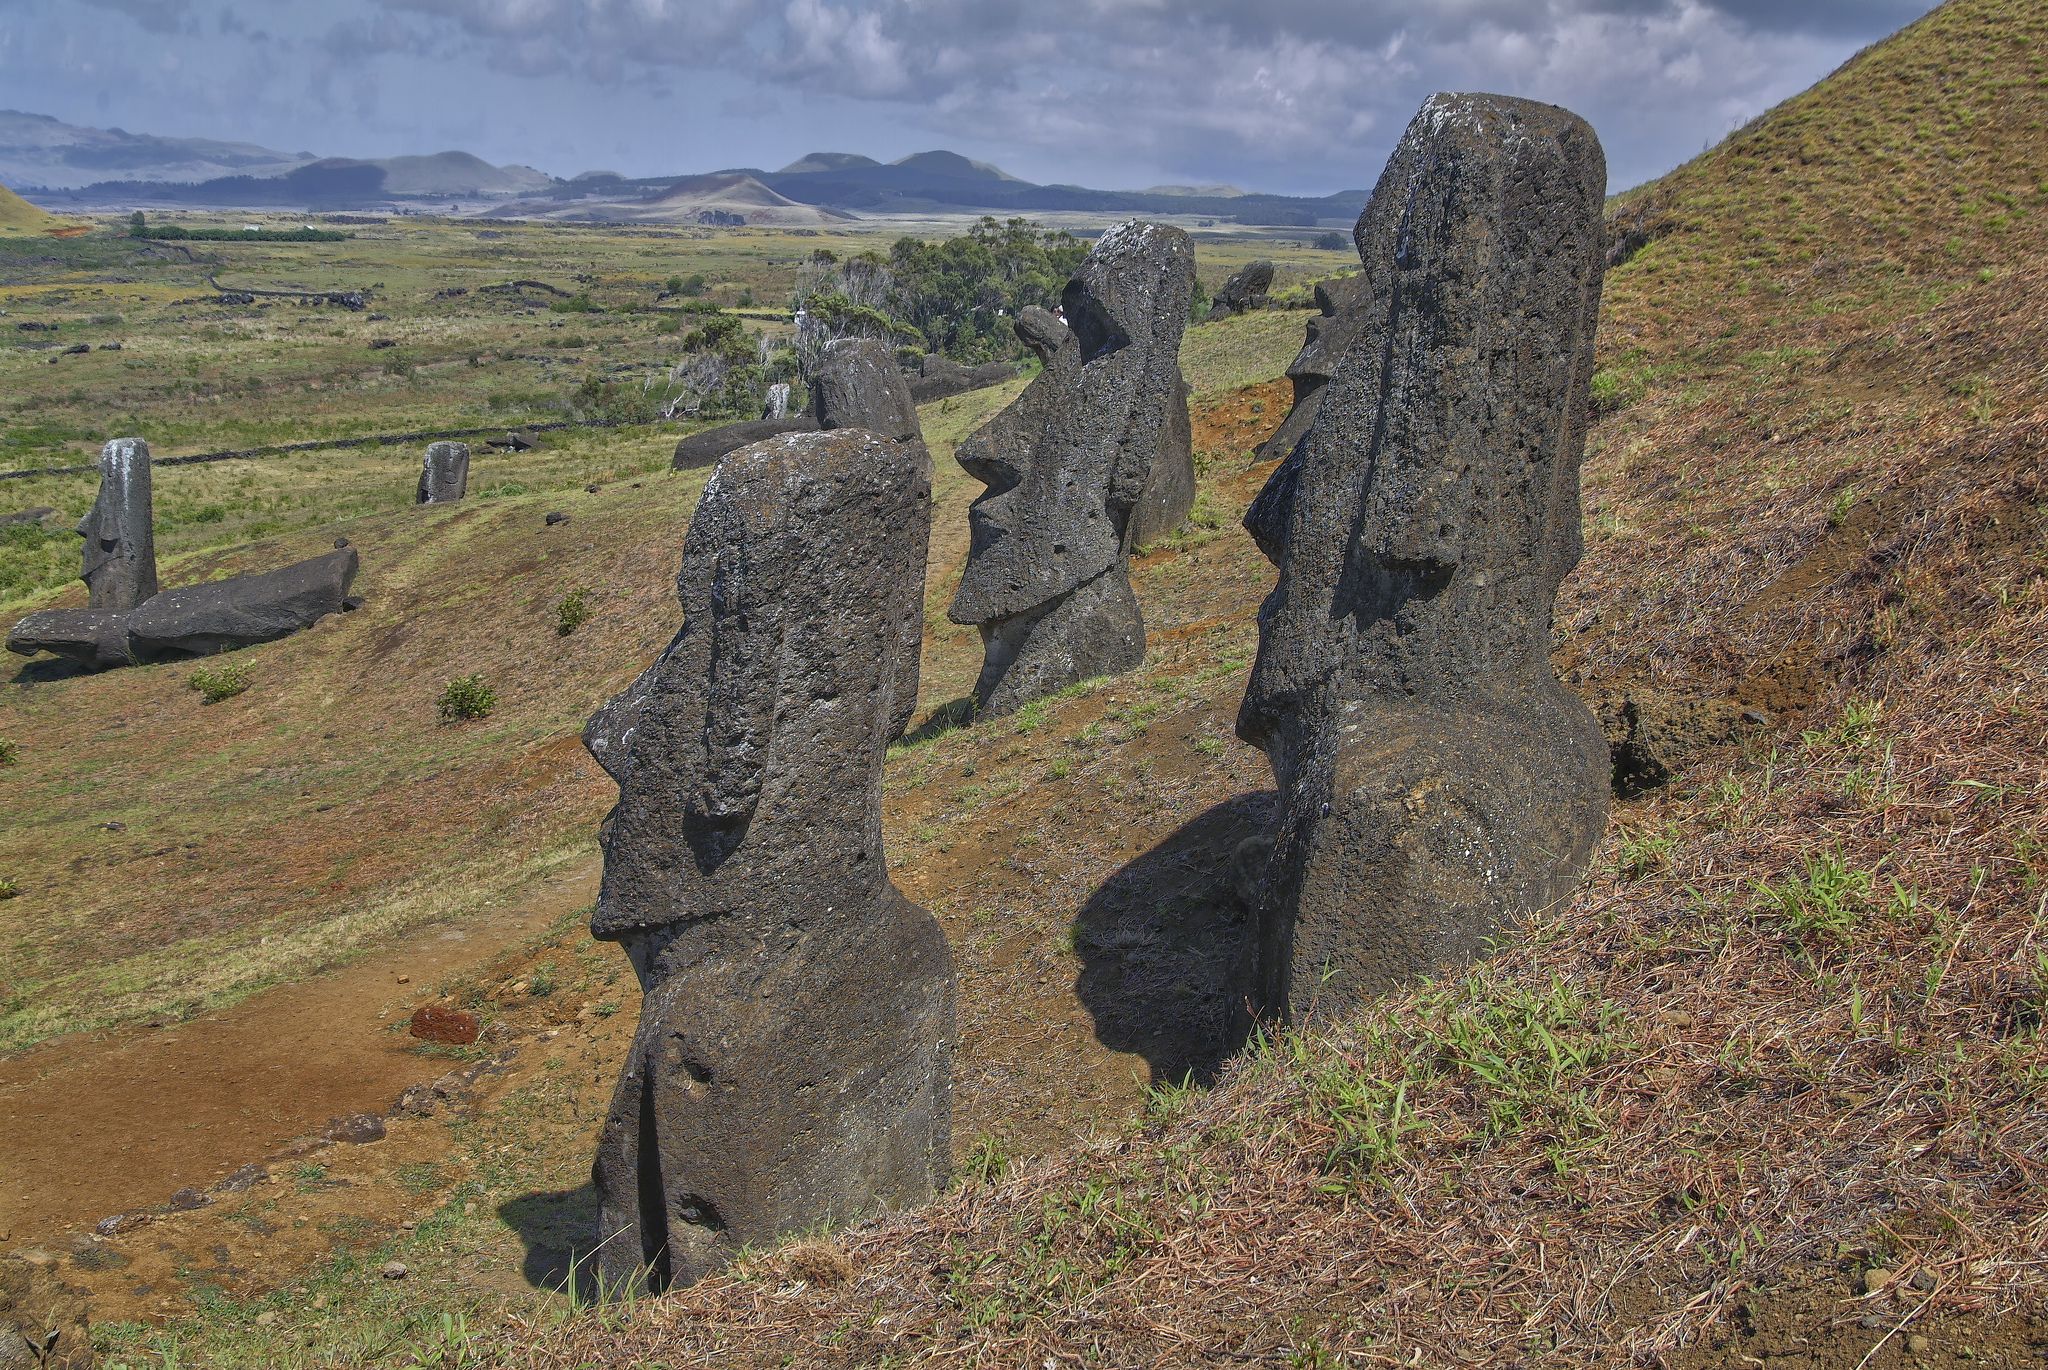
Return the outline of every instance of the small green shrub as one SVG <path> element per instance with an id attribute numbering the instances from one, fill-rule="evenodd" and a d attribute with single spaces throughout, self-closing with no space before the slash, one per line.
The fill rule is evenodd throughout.
<path id="1" fill-rule="evenodd" d="M 19 745 L 9 739 L 0 738 L 0 766 L 9 766 L 17 764 L 19 760 Z"/>
<path id="2" fill-rule="evenodd" d="M 533 997 L 545 997 L 554 993 L 557 987 L 554 975 L 555 967 L 553 961 L 541 961 L 536 964 L 527 981 L 527 994 Z"/>
<path id="3" fill-rule="evenodd" d="M 19 896 L 20 891 L 12 880 L 0 879 L 0 901 L 12 899 Z"/>
<path id="4" fill-rule="evenodd" d="M 488 715 L 497 702 L 496 689 L 484 682 L 479 674 L 473 674 L 449 682 L 436 701 L 441 718 L 448 721 L 479 719 Z"/>
<path id="5" fill-rule="evenodd" d="M 1872 875 L 1848 865 L 1839 851 L 1806 855 L 1803 876 L 1796 874 L 1776 885 L 1759 882 L 1756 887 L 1790 929 L 1798 933 L 1811 932 L 1838 941 L 1847 942 L 1872 894 Z"/>
<path id="6" fill-rule="evenodd" d="M 568 636 L 589 619 L 590 613 L 585 597 L 585 590 L 579 587 L 564 597 L 556 606 L 557 630 L 558 636 Z"/>
<path id="7" fill-rule="evenodd" d="M 195 669 L 188 678 L 188 685 L 201 693 L 205 704 L 215 704 L 244 692 L 251 686 L 250 666 L 243 662 L 225 664 L 215 667 L 202 666 Z"/>

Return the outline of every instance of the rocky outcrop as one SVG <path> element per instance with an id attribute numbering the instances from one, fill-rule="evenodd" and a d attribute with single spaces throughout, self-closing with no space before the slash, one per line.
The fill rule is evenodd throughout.
<path id="1" fill-rule="evenodd" d="M 672 468 L 678 470 L 699 468 L 714 465 L 730 452 L 786 433 L 818 431 L 817 419 L 810 415 L 798 415 L 780 419 L 767 419 L 729 424 L 685 436 L 677 444 L 672 459 Z"/>
<path id="2" fill-rule="evenodd" d="M 1263 307 L 1275 276 L 1275 265 L 1269 260 L 1259 259 L 1248 263 L 1230 276 L 1214 295 L 1209 320 L 1215 321 L 1246 310 Z"/>
<path id="3" fill-rule="evenodd" d="M 810 409 L 821 430 L 861 429 L 900 446 L 912 457 L 920 478 L 928 489 L 934 472 L 910 389 L 885 345 L 874 339 L 842 339 L 825 344 L 810 389 Z M 921 614 L 901 621 L 906 640 L 899 644 L 895 710 L 888 735 L 893 740 L 906 730 L 917 705 L 924 620 Z M 929 537 L 929 523 L 906 531 L 905 557 L 912 576 L 921 586 L 926 572 Z"/>
<path id="4" fill-rule="evenodd" d="M 921 535 L 928 522 L 929 489 L 912 448 L 859 428 L 780 437 L 728 455 L 707 482 L 686 538 L 678 585 L 685 621 L 659 660 L 588 721 L 585 746 L 619 785 L 619 802 L 600 830 L 606 863 L 592 933 L 622 943 L 644 987 L 642 1016 L 603 1126 L 596 1165 L 599 1265 L 611 1287 L 685 1285 L 715 1269 L 741 1247 L 853 1217 L 878 1204 L 911 1205 L 933 1194 L 948 1166 L 954 978 L 940 927 L 889 882 L 880 833 L 880 776 L 909 622 L 922 617 Z"/>
<path id="5" fill-rule="evenodd" d="M 203 656 L 278 639 L 311 626 L 323 616 L 349 609 L 349 590 L 359 564 L 355 548 L 346 548 L 270 571 L 180 587 L 158 595 L 126 616 L 129 650 L 137 660 L 148 661 L 180 656 Z"/>
<path id="6" fill-rule="evenodd" d="M 139 439 L 118 439 L 106 443 L 99 458 L 100 486 L 94 505 L 76 527 L 83 540 L 81 578 L 88 586 L 90 608 L 117 612 L 132 609 L 158 592 L 158 577 L 153 540 L 153 515 L 150 456 L 147 443 Z"/>
<path id="7" fill-rule="evenodd" d="M 1260 652 L 1236 723 L 1240 737 L 1268 752 L 1283 807 L 1258 909 L 1250 999 L 1268 1015 L 1342 1010 L 1410 976 L 1442 970 L 1477 955 L 1518 916 L 1567 896 L 1600 836 L 1609 800 L 1607 748 L 1597 721 L 1552 675 L 1547 659 L 1555 589 L 1580 556 L 1579 477 L 1603 265 L 1604 156 L 1590 127 L 1565 110 L 1501 96 L 1437 95 L 1424 104 L 1385 169 L 1356 233 L 1372 299 L 1359 341 L 1344 354 L 1307 438 L 1275 472 L 1245 522 L 1281 573 L 1260 614 Z"/>
<path id="8" fill-rule="evenodd" d="M 1061 308 L 1071 330 L 1017 401 L 958 447 L 955 459 L 988 488 L 969 509 L 971 550 L 948 618 L 980 628 L 985 662 L 974 689 L 977 708 L 999 714 L 1087 677 L 1128 671 L 1144 660 L 1144 622 L 1125 570 L 1132 519 L 1183 399 L 1176 357 L 1193 280 L 1193 252 L 1187 234 L 1167 226 L 1131 222 L 1106 232 L 1064 289 Z"/>
<path id="9" fill-rule="evenodd" d="M 465 442 L 437 441 L 428 445 L 423 456 L 422 471 L 416 490 L 415 504 L 423 504 L 458 501 L 465 496 L 471 455 L 471 450 Z"/>
<path id="10" fill-rule="evenodd" d="M 1369 278 L 1362 274 L 1322 281 L 1314 287 L 1313 296 L 1319 313 L 1306 324 L 1304 345 L 1285 373 L 1293 386 L 1291 410 L 1273 434 L 1256 451 L 1262 461 L 1289 455 L 1312 425 L 1324 391 L 1346 351 L 1364 329 L 1372 299 Z"/>

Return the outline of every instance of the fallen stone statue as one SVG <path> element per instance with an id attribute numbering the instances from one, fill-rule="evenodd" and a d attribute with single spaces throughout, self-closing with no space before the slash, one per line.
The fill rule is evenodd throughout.
<path id="1" fill-rule="evenodd" d="M 584 744 L 619 785 L 619 801 L 600 829 L 605 865 L 592 934 L 622 943 L 644 988 L 643 1012 L 602 1129 L 593 1175 L 599 1202 L 597 1266 L 611 1288 L 684 1286 L 715 1270 L 742 1247 L 853 1218 L 879 1204 L 912 1205 L 934 1194 L 949 1165 L 954 976 L 944 933 L 888 880 L 880 826 L 880 770 L 893 717 L 907 623 L 922 618 L 922 544 L 931 498 L 914 445 L 851 428 L 779 437 L 729 454 L 708 480 L 687 534 L 677 582 L 684 624 L 658 660 L 587 722 Z"/>
<path id="2" fill-rule="evenodd" d="M 782 418 L 770 418 L 732 423 L 690 434 L 679 440 L 672 455 L 672 469 L 683 470 L 713 465 L 730 452 L 786 433 L 818 431 L 818 421 L 814 415 L 795 415 Z"/>
<path id="3" fill-rule="evenodd" d="M 44 651 L 69 659 L 92 671 L 182 657 L 203 656 L 278 639 L 308 627 L 327 614 L 352 610 L 362 602 L 349 591 L 359 563 L 356 549 L 345 548 L 271 571 L 237 576 L 163 591 L 126 613 L 92 609 L 49 609 L 27 614 L 8 631 L 6 649 L 28 657 Z"/>
<path id="4" fill-rule="evenodd" d="M 1257 908 L 1249 1000 L 1268 1016 L 1342 1011 L 1398 982 L 1475 958 L 1516 918 L 1568 896 L 1603 831 L 1609 802 L 1609 752 L 1596 719 L 1554 676 L 1547 661 L 1555 591 L 1580 556 L 1579 481 L 1603 262 L 1604 155 L 1591 128 L 1568 111 L 1515 98 L 1459 94 L 1432 96 L 1407 129 L 1361 217 L 1356 236 L 1370 291 L 1360 338 L 1342 357 L 1305 439 L 1272 475 L 1244 522 L 1280 575 L 1260 614 L 1260 649 L 1236 724 L 1239 736 L 1268 753 L 1282 809 Z"/>
<path id="5" fill-rule="evenodd" d="M 1125 570 L 1134 517 L 1164 453 L 1177 451 L 1188 421 L 1177 356 L 1195 273 L 1188 235 L 1173 227 L 1131 222 L 1106 232 L 1063 290 L 1064 331 L 1034 313 L 1018 335 L 1047 356 L 1044 368 L 1013 403 L 957 447 L 956 461 L 988 489 L 970 506 L 970 555 L 948 618 L 980 628 L 985 661 L 974 690 L 977 709 L 1001 714 L 1087 677 L 1123 672 L 1143 663 L 1143 618 Z M 1184 489 L 1194 493 L 1191 464 Z"/>

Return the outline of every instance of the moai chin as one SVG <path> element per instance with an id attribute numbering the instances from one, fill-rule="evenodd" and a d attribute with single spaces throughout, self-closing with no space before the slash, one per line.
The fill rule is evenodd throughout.
<path id="1" fill-rule="evenodd" d="M 1258 912 L 1251 1001 L 1272 1016 L 1344 1010 L 1400 981 L 1475 958 L 1512 919 L 1568 895 L 1603 831 L 1609 800 L 1609 754 L 1592 713 L 1558 683 L 1547 663 L 1554 593 L 1580 556 L 1579 481 L 1603 262 L 1604 155 L 1590 126 L 1565 110 L 1504 96 L 1434 95 L 1408 127 L 1360 219 L 1355 235 L 1370 287 L 1366 318 L 1324 393 L 1312 428 L 1255 501 L 1244 522 L 1281 573 L 1260 614 L 1260 650 L 1237 721 L 1238 736 L 1268 752 L 1283 808 Z"/>
<path id="2" fill-rule="evenodd" d="M 598 1264 L 610 1284 L 686 1285 L 718 1267 L 740 1246 L 931 1196 L 948 1168 L 954 975 L 944 933 L 888 880 L 880 832 L 880 772 L 896 700 L 904 622 L 921 620 L 923 583 L 911 564 L 928 519 L 929 491 L 910 446 L 851 429 L 776 438 L 726 455 L 707 482 L 687 534 L 677 583 L 685 621 L 658 661 L 589 719 L 583 741 L 621 790 L 602 831 L 605 867 L 592 933 L 624 945 L 645 990 L 641 1019 L 602 1131 L 594 1174 L 600 1205 Z"/>
<path id="3" fill-rule="evenodd" d="M 423 504 L 458 501 L 465 497 L 472 450 L 464 442 L 436 441 L 428 445 L 423 456 L 422 470 L 416 490 L 415 504 Z"/>
<path id="4" fill-rule="evenodd" d="M 98 461 L 100 484 L 94 505 L 75 528 L 83 540 L 81 578 L 89 588 L 88 608 L 121 611 L 132 609 L 158 593 L 158 576 L 154 552 L 151 462 L 147 443 L 139 439 L 120 439 L 106 442 Z"/>
<path id="5" fill-rule="evenodd" d="M 979 627 L 986 657 L 973 694 L 978 709 L 1002 714 L 1084 678 L 1128 671 L 1144 661 L 1144 621 L 1125 572 L 1133 519 L 1163 447 L 1172 446 L 1174 407 L 1185 413 L 1177 357 L 1194 281 L 1193 251 L 1186 233 L 1168 226 L 1131 222 L 1106 232 L 1062 292 L 1066 334 L 1038 328 L 1029 340 L 1048 349 L 1044 368 L 1012 405 L 958 447 L 955 459 L 988 489 L 970 506 L 970 556 L 948 618 Z"/>

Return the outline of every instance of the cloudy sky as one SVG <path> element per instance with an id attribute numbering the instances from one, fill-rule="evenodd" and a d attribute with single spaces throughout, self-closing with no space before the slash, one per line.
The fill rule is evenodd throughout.
<path id="1" fill-rule="evenodd" d="M 245 140 L 288 151 L 364 157 L 457 148 L 567 176 L 600 167 L 638 176 L 784 164 L 811 150 L 860 152 L 883 160 L 938 147 L 993 161 L 1029 180 L 1118 188 L 1213 181 L 1300 195 L 1371 186 L 1396 136 L 1423 97 L 1438 89 L 1491 90 L 1561 103 L 1589 118 L 1603 137 L 1615 190 L 1658 174 L 1932 6 L 1931 0 L 318 0 L 0 0 L 0 105 L 135 132 Z"/>

